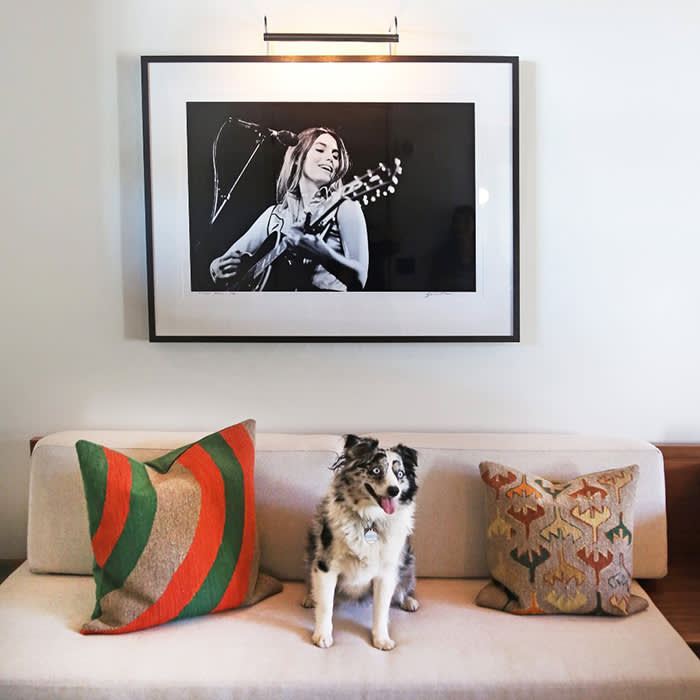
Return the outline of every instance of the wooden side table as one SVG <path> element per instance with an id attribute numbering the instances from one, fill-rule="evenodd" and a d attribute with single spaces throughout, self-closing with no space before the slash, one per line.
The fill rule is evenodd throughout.
<path id="1" fill-rule="evenodd" d="M 6 579 L 16 568 L 22 564 L 24 560 L 20 559 L 0 559 L 0 583 Z"/>
<path id="2" fill-rule="evenodd" d="M 700 511 L 700 444 L 657 444 L 664 457 L 666 481 L 666 497 L 669 553 L 669 575 L 663 579 L 645 580 L 640 582 L 655 604 L 700 659 L 700 529 L 697 524 Z"/>

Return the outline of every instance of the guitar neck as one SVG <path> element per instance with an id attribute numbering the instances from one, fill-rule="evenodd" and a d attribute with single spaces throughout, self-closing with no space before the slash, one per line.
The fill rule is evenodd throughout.
<path id="1" fill-rule="evenodd" d="M 312 222 L 308 226 L 310 232 L 316 234 L 320 232 L 319 230 L 327 223 L 327 220 L 347 197 L 341 195 L 341 198 L 328 208 Z"/>
<path id="2" fill-rule="evenodd" d="M 356 185 L 354 182 L 350 182 L 342 187 L 340 197 L 312 222 L 309 225 L 309 230 L 313 233 L 318 233 L 320 228 L 325 225 L 326 221 L 344 201 L 349 199 L 355 201 L 359 195 L 355 195 Z M 369 191 L 366 187 L 363 192 Z"/>
<path id="3" fill-rule="evenodd" d="M 365 198 L 374 192 L 386 186 L 386 182 L 381 181 L 374 185 L 368 187 L 364 182 L 358 192 L 357 183 L 352 181 L 342 187 L 340 198 L 320 215 L 310 225 L 311 232 L 314 232 L 323 225 L 324 220 L 328 218 L 345 200 L 349 200 L 356 201 L 361 198 Z"/>

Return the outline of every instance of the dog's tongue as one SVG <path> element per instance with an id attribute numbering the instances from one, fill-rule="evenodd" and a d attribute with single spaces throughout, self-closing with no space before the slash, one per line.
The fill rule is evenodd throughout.
<path id="1" fill-rule="evenodd" d="M 391 498 L 383 497 L 381 499 L 381 506 L 384 511 L 388 514 L 394 514 L 396 507 L 395 500 Z"/>

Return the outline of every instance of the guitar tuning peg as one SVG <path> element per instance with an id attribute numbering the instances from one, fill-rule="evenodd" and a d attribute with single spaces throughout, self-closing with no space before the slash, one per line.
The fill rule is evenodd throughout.
<path id="1" fill-rule="evenodd" d="M 367 195 L 364 195 L 362 199 L 363 204 L 364 204 L 366 207 L 369 202 Z"/>
<path id="2" fill-rule="evenodd" d="M 373 195 L 370 200 L 371 202 L 375 202 L 376 200 L 376 196 Z"/>
<path id="3" fill-rule="evenodd" d="M 378 167 L 379 170 L 386 171 L 387 169 L 383 162 L 379 162 Z"/>
<path id="4" fill-rule="evenodd" d="M 385 189 L 384 191 L 383 189 L 382 194 L 384 197 L 388 196 L 388 193 Z"/>
<path id="5" fill-rule="evenodd" d="M 394 163 L 397 168 L 400 167 L 401 163 L 401 162 L 400 158 L 396 157 L 394 159 Z"/>
<path id="6" fill-rule="evenodd" d="M 392 185 L 391 185 L 386 189 L 388 189 L 388 193 L 392 193 L 391 194 L 395 193 L 396 190 L 394 186 Z"/>
<path id="7" fill-rule="evenodd" d="M 395 176 L 393 176 L 391 180 L 394 185 L 397 185 L 398 183 L 398 178 Z"/>

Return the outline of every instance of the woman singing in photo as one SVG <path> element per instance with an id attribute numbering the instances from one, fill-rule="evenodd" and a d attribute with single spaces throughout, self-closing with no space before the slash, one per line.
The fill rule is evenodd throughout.
<path id="1" fill-rule="evenodd" d="M 277 203 L 267 208 L 244 234 L 222 255 L 211 262 L 210 273 L 218 288 L 262 291 L 334 291 L 361 290 L 367 282 L 369 259 L 367 227 L 359 202 L 341 199 L 342 180 L 350 166 L 349 156 L 341 138 L 329 128 L 316 127 L 300 132 L 297 145 L 287 148 L 276 186 Z M 309 224 L 320 223 L 313 234 L 309 232 Z M 269 264 L 264 257 L 270 251 Z"/>

